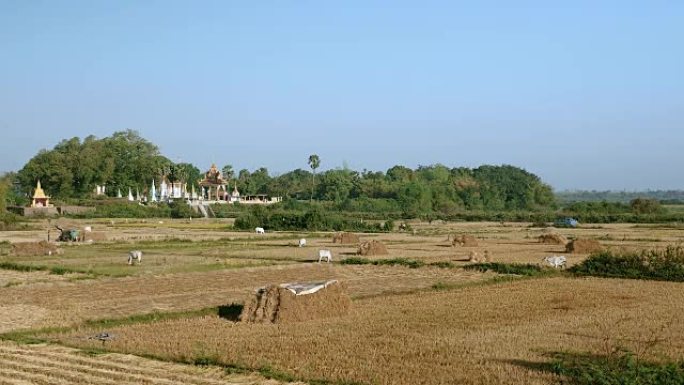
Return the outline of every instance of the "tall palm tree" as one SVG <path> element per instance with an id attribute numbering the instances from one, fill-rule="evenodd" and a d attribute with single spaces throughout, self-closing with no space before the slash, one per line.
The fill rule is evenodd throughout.
<path id="1" fill-rule="evenodd" d="M 320 157 L 315 154 L 311 154 L 308 159 L 308 163 L 311 168 L 313 172 L 312 177 L 312 185 L 311 189 L 312 189 L 310 200 L 311 203 L 313 198 L 314 192 L 315 180 L 316 170 L 320 165 Z"/>

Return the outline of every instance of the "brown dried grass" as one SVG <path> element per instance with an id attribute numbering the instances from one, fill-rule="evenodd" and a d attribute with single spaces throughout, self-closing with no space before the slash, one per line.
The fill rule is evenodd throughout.
<path id="1" fill-rule="evenodd" d="M 122 354 L 86 355 L 77 349 L 47 345 L 20 345 L 5 341 L 0 341 L 0 384 L 57 384 L 66 385 L 89 384 L 111 384 L 132 385 L 136 384 L 197 385 L 277 385 L 282 383 L 275 380 L 268 380 L 256 373 L 228 374 L 220 368 L 201 367 L 165 362 Z"/>
<path id="2" fill-rule="evenodd" d="M 31 256 L 50 255 L 57 254 L 59 250 L 56 244 L 50 242 L 44 241 L 38 242 L 28 242 L 16 243 L 12 244 L 11 255 L 16 256 Z"/>
<path id="3" fill-rule="evenodd" d="M 334 279 L 346 282 L 349 294 L 353 297 L 360 297 L 407 292 L 428 288 L 437 283 L 455 284 L 481 281 L 493 275 L 457 269 L 424 268 L 411 270 L 400 266 L 376 266 L 372 267 L 353 265 L 306 264 L 275 266 L 194 273 L 130 277 L 124 278 L 38 284 L 3 288 L 0 298 L 0 333 L 28 327 L 65 326 L 91 319 L 116 318 L 156 311 L 182 311 L 222 305 L 232 302 L 240 303 L 258 287 L 265 286 L 273 282 L 319 281 Z M 19 305 L 28 305 L 41 309 L 42 317 L 22 322 Z"/>
<path id="4" fill-rule="evenodd" d="M 560 351 L 587 351 L 600 354 L 605 352 L 607 340 L 614 347 L 642 340 L 654 330 L 660 330 L 665 341 L 680 341 L 684 339 L 684 323 L 676 322 L 684 308 L 684 293 L 676 283 L 618 280 L 550 278 L 471 287 L 455 291 L 418 293 L 407 295 L 371 298 L 355 301 L 353 311 L 346 317 L 279 325 L 234 323 L 214 317 L 176 320 L 113 329 L 121 337 L 109 345 L 114 351 L 184 359 L 198 342 L 216 354 L 218 361 L 228 364 L 239 362 L 256 368 L 268 365 L 280 371 L 304 378 L 388 384 L 545 384 L 559 382 L 559 378 L 534 368 L 551 359 L 544 353 Z M 684 346 L 675 343 L 661 345 L 662 352 L 676 358 L 684 356 Z M 74 334 L 62 336 L 62 341 L 76 341 L 81 346 L 96 346 L 92 342 L 76 339 L 88 330 L 81 330 Z"/>

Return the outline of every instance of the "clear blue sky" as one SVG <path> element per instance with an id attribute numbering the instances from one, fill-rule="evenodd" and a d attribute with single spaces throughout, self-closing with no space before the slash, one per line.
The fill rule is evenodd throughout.
<path id="1" fill-rule="evenodd" d="M 212 162 L 252 169 L 263 166 L 275 173 L 306 166 L 309 153 L 320 154 L 323 169 L 347 166 L 356 169 L 385 170 L 394 164 L 417 165 L 477 166 L 481 164 L 512 164 L 536 173 L 557 189 L 684 189 L 684 5 L 683 1 L 411 1 L 114 1 L 54 1 L 0 0 L 0 170 L 17 170 L 41 148 L 52 148 L 60 139 L 93 134 L 100 137 L 128 128 L 137 130 L 173 160 L 191 161 L 203 170 Z"/>

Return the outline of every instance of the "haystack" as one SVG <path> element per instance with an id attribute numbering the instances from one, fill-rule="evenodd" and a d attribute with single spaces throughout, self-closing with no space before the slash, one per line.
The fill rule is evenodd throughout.
<path id="1" fill-rule="evenodd" d="M 336 233 L 333 237 L 333 243 L 350 244 L 358 244 L 360 240 L 358 236 L 356 234 L 347 232 L 343 232 L 339 233 Z"/>
<path id="2" fill-rule="evenodd" d="M 567 243 L 567 239 L 563 236 L 559 234 L 555 233 L 547 233 L 539 236 L 538 239 L 539 243 L 549 244 L 562 245 L 566 245 Z"/>
<path id="3" fill-rule="evenodd" d="M 62 252 L 56 245 L 56 244 L 45 241 L 41 241 L 39 242 L 30 242 L 16 243 L 12 244 L 12 249 L 11 254 L 15 256 L 30 256 L 49 255 L 58 254 Z"/>
<path id="4" fill-rule="evenodd" d="M 465 247 L 474 247 L 478 246 L 478 242 L 476 238 L 474 236 L 466 234 L 462 234 L 460 235 L 454 235 L 452 243 L 452 246 L 457 246 L 457 245 Z"/>
<path id="5" fill-rule="evenodd" d="M 603 249 L 602 245 L 596 240 L 590 239 L 576 239 L 566 244 L 566 252 L 571 253 L 590 253 L 602 251 Z"/>
<path id="6" fill-rule="evenodd" d="M 367 241 L 360 244 L 357 253 L 358 255 L 369 256 L 381 255 L 385 255 L 389 254 L 387 249 L 385 245 L 381 242 L 376 240 L 370 240 L 372 241 Z"/>
<path id="7" fill-rule="evenodd" d="M 311 320 L 321 318 L 338 317 L 347 314 L 351 305 L 351 301 L 344 286 L 336 280 L 322 282 L 302 283 L 292 283 L 277 285 L 272 285 L 258 290 L 254 296 L 246 302 L 240 317 L 240 321 L 252 323 L 287 323 Z"/>

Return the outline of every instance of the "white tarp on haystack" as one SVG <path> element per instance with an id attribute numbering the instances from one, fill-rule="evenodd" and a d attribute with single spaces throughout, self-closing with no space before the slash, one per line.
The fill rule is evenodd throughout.
<path id="1" fill-rule="evenodd" d="M 280 284 L 279 286 L 290 291 L 296 295 L 304 295 L 311 294 L 323 289 L 332 284 L 337 283 L 337 280 L 331 280 L 327 281 L 320 282 L 302 283 L 288 283 Z"/>

